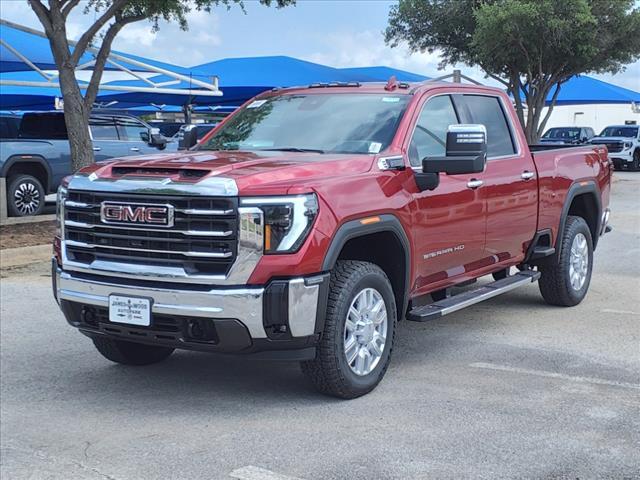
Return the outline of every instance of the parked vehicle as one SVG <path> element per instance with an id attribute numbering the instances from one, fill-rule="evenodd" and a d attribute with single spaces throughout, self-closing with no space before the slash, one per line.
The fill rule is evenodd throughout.
<path id="1" fill-rule="evenodd" d="M 618 170 L 627 169 L 634 171 L 640 170 L 640 127 L 637 125 L 615 125 L 606 127 L 598 136 L 591 139 L 590 143 L 603 145 L 607 146 L 609 159 L 613 164 L 614 168 Z"/>
<path id="2" fill-rule="evenodd" d="M 545 144 L 549 143 L 570 144 L 583 144 L 588 142 L 595 134 L 592 128 L 588 127 L 555 127 L 548 129 L 540 139 L 540 143 Z"/>
<path id="3" fill-rule="evenodd" d="M 301 362 L 303 372 L 319 391 L 342 398 L 354 398 L 373 390 L 388 368 L 399 320 L 427 321 L 538 280 L 543 299 L 551 305 L 572 306 L 581 302 L 589 289 L 595 246 L 608 227 L 611 172 L 604 147 L 594 146 L 550 146 L 529 148 L 508 96 L 498 88 L 437 82 L 412 85 L 391 81 L 386 85 L 321 85 L 264 93 L 238 110 L 190 151 L 136 158 L 86 168 L 64 182 L 58 195 L 60 234 L 54 242 L 53 292 L 68 322 L 90 338 L 99 352 L 111 361 L 132 366 L 160 362 L 178 348 L 239 354 Z M 494 282 L 462 293 L 452 289 L 492 274 Z"/>
<path id="4" fill-rule="evenodd" d="M 10 215 L 15 216 L 35 215 L 41 212 L 46 194 L 55 192 L 62 178 L 71 173 L 71 162 L 69 142 L 63 112 L 25 113 L 22 117 L 16 137 L 0 140 L 0 177 L 6 178 L 7 188 L 7 206 Z M 91 114 L 90 129 L 96 161 L 104 161 L 112 158 L 158 152 L 166 149 L 167 140 L 147 124 L 132 116 L 105 114 Z M 177 150 L 177 144 L 169 149 Z"/>

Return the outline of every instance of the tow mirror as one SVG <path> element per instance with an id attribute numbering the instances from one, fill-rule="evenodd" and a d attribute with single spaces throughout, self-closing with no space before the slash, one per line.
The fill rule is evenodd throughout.
<path id="1" fill-rule="evenodd" d="M 422 162 L 422 172 L 416 175 L 417 184 L 421 190 L 434 190 L 439 184 L 439 173 L 445 173 L 451 175 L 477 173 L 483 172 L 486 166 L 487 152 L 487 135 L 485 126 L 480 124 L 457 124 L 448 126 L 446 141 L 446 149 L 445 156 L 437 157 L 425 157 Z"/>
<path id="2" fill-rule="evenodd" d="M 185 125 L 181 130 L 179 137 L 179 143 L 178 150 L 184 150 L 189 149 L 197 144 L 197 129 L 196 125 Z"/>
<path id="3" fill-rule="evenodd" d="M 161 131 L 157 128 L 151 128 L 148 133 L 149 137 L 148 143 L 152 146 L 156 147 L 161 150 L 165 148 L 168 141 L 166 137 L 159 132 Z"/>

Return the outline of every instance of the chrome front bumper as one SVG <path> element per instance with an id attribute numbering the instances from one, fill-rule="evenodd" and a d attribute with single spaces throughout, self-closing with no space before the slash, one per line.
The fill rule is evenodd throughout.
<path id="1" fill-rule="evenodd" d="M 110 282 L 108 277 L 101 279 L 80 277 L 73 272 L 64 271 L 57 266 L 54 259 L 54 287 L 57 301 L 64 300 L 85 305 L 90 305 L 108 308 L 109 295 L 113 294 L 136 297 L 152 298 L 152 313 L 168 315 L 217 319 L 236 319 L 246 327 L 252 339 L 267 339 L 268 335 L 265 328 L 264 305 L 267 287 L 212 288 L 208 290 L 151 287 L 119 284 Z M 290 333 L 293 338 L 310 336 L 315 333 L 319 297 L 323 276 L 287 279 L 288 294 L 281 299 L 287 302 L 283 307 L 287 311 Z"/>

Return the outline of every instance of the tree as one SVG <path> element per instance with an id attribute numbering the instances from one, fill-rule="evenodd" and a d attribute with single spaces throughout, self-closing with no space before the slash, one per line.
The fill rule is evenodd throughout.
<path id="1" fill-rule="evenodd" d="M 80 37 L 73 49 L 67 39 L 66 24 L 69 14 L 80 4 L 82 0 L 48 0 L 48 6 L 41 0 L 27 0 L 43 26 L 51 47 L 52 54 L 59 72 L 59 81 L 64 103 L 64 115 L 69 137 L 73 171 L 95 162 L 88 127 L 89 116 L 97 96 L 102 75 L 114 40 L 123 27 L 129 24 L 146 20 L 150 22 L 154 30 L 158 29 L 160 21 L 175 22 L 184 30 L 188 28 L 186 16 L 192 9 L 209 12 L 216 6 L 224 6 L 230 9 L 233 4 L 237 4 L 244 10 L 243 0 L 90 0 L 82 2 L 85 13 L 94 12 L 95 20 Z M 99 43 L 92 74 L 84 96 L 75 77 L 75 70 L 80 60 L 94 42 Z M 295 0 L 260 0 L 261 4 L 268 6 L 274 5 L 279 8 L 295 3 Z"/>
<path id="2" fill-rule="evenodd" d="M 386 42 L 394 47 L 403 42 L 407 43 L 411 51 L 441 51 L 441 67 L 461 63 L 482 68 L 487 75 L 504 85 L 513 97 L 520 122 L 530 143 L 536 143 L 544 130 L 563 83 L 577 75 L 587 73 L 616 73 L 624 69 L 624 65 L 632 62 L 640 57 L 640 10 L 634 0 L 401 0 L 390 11 L 385 37 Z M 547 97 L 552 94 L 546 115 L 541 119 Z"/>

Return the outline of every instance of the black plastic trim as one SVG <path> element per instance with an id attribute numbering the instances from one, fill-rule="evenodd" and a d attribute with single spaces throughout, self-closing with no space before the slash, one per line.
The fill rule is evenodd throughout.
<path id="1" fill-rule="evenodd" d="M 595 234 L 593 236 L 593 249 L 595 250 L 598 242 L 602 219 L 602 209 L 600 192 L 594 180 L 575 181 L 570 187 L 567 193 L 561 214 L 559 226 L 556 237 L 555 246 L 558 260 L 559 262 L 562 237 L 562 233 L 564 229 L 569 210 L 574 199 L 578 196 L 584 194 L 592 194 L 597 205 Z"/>
<path id="2" fill-rule="evenodd" d="M 50 165 L 47 162 L 45 158 L 40 155 L 22 154 L 20 155 L 15 155 L 8 158 L 4 163 L 0 172 L 0 177 L 4 177 L 7 178 L 7 174 L 13 165 L 17 163 L 35 163 L 44 167 L 47 176 L 45 185 L 43 185 L 47 193 L 50 193 L 52 174 Z"/>
<path id="3" fill-rule="evenodd" d="M 333 269 L 343 248 L 349 240 L 360 237 L 382 232 L 390 232 L 394 234 L 403 246 L 403 251 L 405 259 L 405 285 L 402 305 L 399 306 L 399 318 L 402 318 L 407 309 L 409 299 L 408 292 L 410 284 L 411 265 L 410 254 L 410 246 L 408 238 L 398 218 L 391 214 L 378 215 L 381 221 L 374 223 L 362 224 L 360 219 L 349 221 L 340 226 L 333 238 L 325 256 L 322 267 L 324 271 L 329 271 Z"/>

